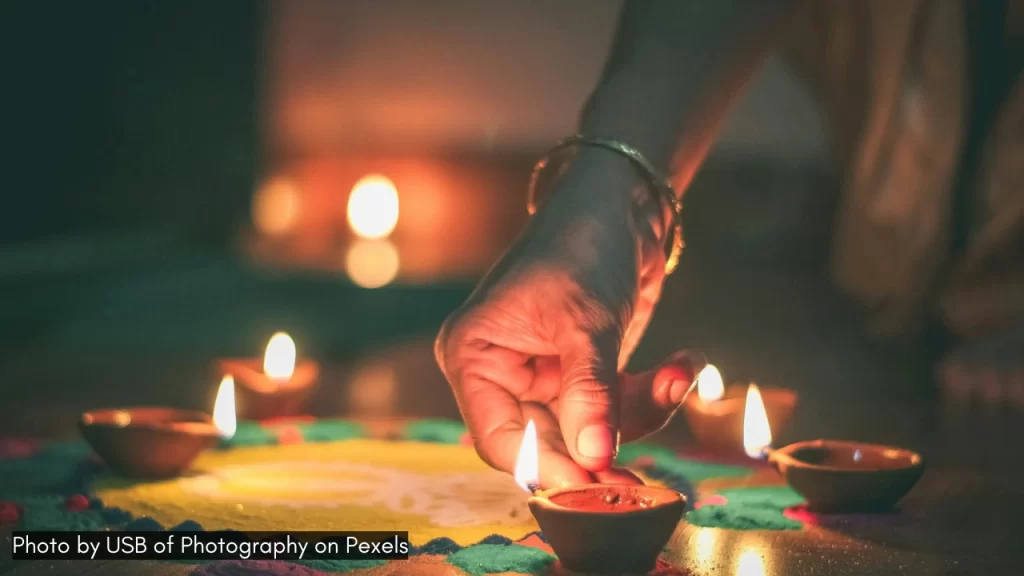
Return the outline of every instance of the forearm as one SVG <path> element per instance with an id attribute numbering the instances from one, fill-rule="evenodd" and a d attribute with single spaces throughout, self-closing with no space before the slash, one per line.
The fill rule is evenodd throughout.
<path id="1" fill-rule="evenodd" d="M 797 0 L 626 0 L 613 48 L 602 79 L 587 104 L 581 120 L 581 132 L 589 136 L 618 139 L 642 151 L 652 163 L 670 175 L 678 193 L 683 192 L 708 151 L 731 104 L 763 61 Z"/>

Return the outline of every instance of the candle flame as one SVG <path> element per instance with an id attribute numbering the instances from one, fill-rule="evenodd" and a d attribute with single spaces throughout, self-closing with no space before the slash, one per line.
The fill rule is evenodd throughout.
<path id="1" fill-rule="evenodd" d="M 772 437 L 770 426 L 761 394 L 756 384 L 750 384 L 748 389 L 745 407 L 743 427 L 743 440 L 745 452 L 752 458 L 763 458 L 771 447 Z"/>
<path id="2" fill-rule="evenodd" d="M 528 492 L 533 492 L 539 487 L 538 462 L 538 447 L 537 434 L 534 422 L 530 420 L 527 425 L 524 434 L 517 461 L 514 476 L 518 485 Z"/>
<path id="3" fill-rule="evenodd" d="M 708 364 L 700 373 L 697 378 L 698 397 L 705 402 L 711 402 L 719 400 L 724 396 L 725 390 L 722 376 L 719 370 L 712 364 Z"/>
<path id="4" fill-rule="evenodd" d="M 377 239 L 387 237 L 396 227 L 399 215 L 399 199 L 396 187 L 390 179 L 380 175 L 370 175 L 363 178 L 354 186 L 348 201 L 347 210 L 348 221 L 355 234 L 364 239 Z"/>
<path id="5" fill-rule="evenodd" d="M 278 332 L 272 336 L 266 348 L 264 360 L 264 373 L 273 380 L 287 380 L 291 378 L 294 372 L 297 353 L 295 343 L 289 335 L 283 332 Z"/>
<path id="6" fill-rule="evenodd" d="M 232 438 L 236 431 L 237 425 L 235 401 L 234 381 L 232 375 L 226 375 L 221 381 L 216 398 L 213 413 L 213 423 L 223 438 Z"/>

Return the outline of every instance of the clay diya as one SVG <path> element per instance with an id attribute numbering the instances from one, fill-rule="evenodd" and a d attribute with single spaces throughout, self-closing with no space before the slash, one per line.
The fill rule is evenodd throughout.
<path id="1" fill-rule="evenodd" d="M 645 573 L 654 569 L 658 557 L 680 522 L 686 506 L 685 498 L 674 490 L 652 486 L 590 484 L 546 491 L 538 491 L 527 503 L 547 540 L 565 568 L 572 571 L 590 573 Z"/>
<path id="2" fill-rule="evenodd" d="M 293 416 L 301 414 L 318 387 L 320 366 L 314 361 L 306 359 L 297 361 L 294 341 L 286 333 L 277 333 L 269 340 L 264 359 L 225 359 L 218 361 L 220 373 L 232 375 L 237 384 L 236 391 L 238 416 L 243 419 L 260 420 Z"/>
<path id="3" fill-rule="evenodd" d="M 681 520 L 686 506 L 686 499 L 678 492 L 667 488 L 639 485 L 588 484 L 542 491 L 538 491 L 538 449 L 536 429 L 532 419 L 526 427 L 515 470 L 515 479 L 520 486 L 534 495 L 528 499 L 528 505 L 549 544 L 565 569 L 576 572 L 593 573 L 645 573 L 653 569 L 661 552 Z"/>
<path id="4" fill-rule="evenodd" d="M 916 484 L 924 473 L 925 463 L 921 455 L 903 448 L 843 441 L 815 440 L 792 444 L 769 453 L 769 461 L 779 472 L 790 486 L 806 499 L 810 510 L 825 513 L 872 512 L 892 509 Z"/>
<path id="5" fill-rule="evenodd" d="M 155 407 L 138 407 L 94 411 L 83 414 L 79 422 L 80 431 L 92 448 L 115 473 L 132 478 L 147 479 L 162 479 L 176 476 L 186 470 L 201 452 L 215 445 L 222 435 L 210 416 L 202 412 Z"/>
<path id="6" fill-rule="evenodd" d="M 697 395 L 691 395 L 682 406 L 691 431 L 699 444 L 722 453 L 743 455 L 744 412 L 749 389 L 755 385 L 739 385 L 723 386 L 720 372 L 712 365 L 708 365 L 697 378 Z M 798 394 L 785 388 L 758 388 L 761 396 L 771 429 L 777 436 L 787 429 L 798 402 Z"/>

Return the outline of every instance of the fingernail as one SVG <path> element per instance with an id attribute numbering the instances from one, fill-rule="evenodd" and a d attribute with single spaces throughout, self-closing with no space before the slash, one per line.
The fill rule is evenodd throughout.
<path id="1" fill-rule="evenodd" d="M 614 457 L 617 447 L 617 442 L 611 428 L 605 425 L 592 425 L 586 427 L 578 433 L 577 442 L 577 450 L 580 455 L 589 458 L 605 458 L 610 456 Z"/>
<path id="2" fill-rule="evenodd" d="M 687 392 L 692 385 L 692 381 L 676 380 L 672 382 L 669 394 L 670 401 L 674 404 L 680 404 L 683 400 Z"/>
<path id="3" fill-rule="evenodd" d="M 671 359 L 672 364 L 680 368 L 684 373 L 686 382 L 692 382 L 696 377 L 700 370 L 703 370 L 707 363 L 702 354 L 690 352 L 680 352 Z"/>

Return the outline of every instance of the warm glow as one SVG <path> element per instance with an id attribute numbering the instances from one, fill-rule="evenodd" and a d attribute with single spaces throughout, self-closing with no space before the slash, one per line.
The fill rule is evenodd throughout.
<path id="1" fill-rule="evenodd" d="M 232 375 L 227 375 L 221 381 L 216 398 L 213 414 L 213 418 L 214 424 L 222 436 L 226 438 L 232 438 L 236 431 L 237 426 L 236 415 L 234 381 Z"/>
<path id="2" fill-rule="evenodd" d="M 743 427 L 743 436 L 744 448 L 748 456 L 752 458 L 763 458 L 770 447 L 772 442 L 772 436 L 767 415 L 761 394 L 756 384 L 749 384 L 745 407 Z"/>
<path id="3" fill-rule="evenodd" d="M 514 477 L 517 484 L 525 490 L 532 492 L 539 486 L 538 463 L 538 448 L 537 433 L 534 423 L 531 419 L 527 425 L 524 434 L 516 465 Z"/>
<path id="4" fill-rule="evenodd" d="M 300 212 L 301 196 L 296 185 L 286 178 L 276 178 L 265 184 L 257 193 L 253 202 L 253 222 L 257 230 L 262 233 L 273 236 L 279 236 L 291 232 L 297 224 Z"/>
<path id="5" fill-rule="evenodd" d="M 383 238 L 389 235 L 396 227 L 399 215 L 399 199 L 396 187 L 391 180 L 383 176 L 377 175 L 371 175 L 363 178 L 354 186 L 348 201 L 347 211 L 349 224 L 353 230 L 358 236 L 370 239 Z"/>
<path id="6" fill-rule="evenodd" d="M 715 551 L 717 544 L 717 534 L 711 529 L 703 528 L 698 530 L 696 534 L 690 540 L 692 555 L 698 570 L 710 573 L 715 564 Z"/>
<path id="7" fill-rule="evenodd" d="M 397 276 L 400 266 L 399 253 L 393 244 L 386 240 L 363 240 L 355 243 L 347 252 L 345 264 L 346 272 L 354 283 L 364 288 L 379 288 L 392 282 Z"/>
<path id="8" fill-rule="evenodd" d="M 398 397 L 397 392 L 398 384 L 396 372 L 392 364 L 382 361 L 372 361 L 357 368 L 348 386 L 348 408 L 355 413 L 371 416 L 391 416 L 395 412 Z"/>
<path id="9" fill-rule="evenodd" d="M 725 395 L 725 390 L 722 376 L 719 370 L 713 364 L 708 364 L 700 373 L 697 378 L 698 397 L 705 402 L 712 402 L 720 399 Z"/>
<path id="10" fill-rule="evenodd" d="M 760 552 L 754 549 L 747 549 L 740 555 L 737 565 L 736 576 L 765 576 L 766 573 L 764 560 Z"/>
<path id="11" fill-rule="evenodd" d="M 289 380 L 294 373 L 297 353 L 295 343 L 288 334 L 280 332 L 273 335 L 267 345 L 264 360 L 264 373 L 272 379 L 277 380 Z"/>

